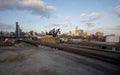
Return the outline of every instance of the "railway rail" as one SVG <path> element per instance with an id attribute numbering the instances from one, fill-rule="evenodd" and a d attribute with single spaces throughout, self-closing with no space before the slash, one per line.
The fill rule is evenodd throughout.
<path id="1" fill-rule="evenodd" d="M 65 51 L 73 53 L 84 56 L 91 58 L 96 59 L 109 63 L 113 64 L 118 65 L 120 66 L 120 53 L 116 52 L 102 50 L 90 48 L 88 47 L 83 47 L 78 45 L 70 44 L 63 44 L 65 43 L 59 44 L 54 44 L 44 43 L 36 41 L 21 40 L 18 41 L 24 42 L 35 45 L 36 46 L 41 45 L 48 46 L 52 48 L 56 48 L 56 49 Z"/>

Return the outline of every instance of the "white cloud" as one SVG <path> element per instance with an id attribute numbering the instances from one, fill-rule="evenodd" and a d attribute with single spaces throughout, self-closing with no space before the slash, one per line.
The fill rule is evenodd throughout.
<path id="1" fill-rule="evenodd" d="M 54 22 L 50 24 L 53 26 L 64 26 L 64 27 L 72 25 L 72 23 L 68 21 L 66 21 L 62 23 L 60 22 Z"/>
<path id="2" fill-rule="evenodd" d="M 120 36 L 120 32 L 119 34 L 120 30 L 120 25 L 113 25 L 111 26 L 105 26 L 107 27 L 103 26 L 100 26 L 96 28 L 91 30 L 91 32 L 94 32 L 92 33 L 99 31 L 104 32 L 106 34 L 104 35 L 115 34 Z"/>
<path id="3" fill-rule="evenodd" d="M 120 25 L 114 25 L 116 26 L 111 26 L 106 28 L 106 29 L 111 30 L 120 30 Z"/>
<path id="4" fill-rule="evenodd" d="M 97 20 L 102 18 L 105 17 L 105 13 L 103 12 L 98 13 L 94 12 L 88 15 L 88 16 L 90 20 Z"/>
<path id="5" fill-rule="evenodd" d="M 119 16 L 120 18 L 120 5 L 119 5 L 115 7 L 114 10 L 115 14 Z"/>
<path id="6" fill-rule="evenodd" d="M 52 26 L 65 26 L 63 27 L 71 26 L 72 25 L 71 18 L 72 17 L 68 16 L 66 18 L 65 16 L 65 21 L 61 22 L 54 21 L 56 22 L 51 23 Z"/>
<path id="7" fill-rule="evenodd" d="M 92 22 L 88 22 L 86 23 L 87 27 L 93 27 L 95 23 Z"/>
<path id="8" fill-rule="evenodd" d="M 18 2 L 15 0 L 10 0 L 12 1 L 6 0 L 0 0 L 0 10 L 1 10 L 13 9 L 13 8 L 18 5 Z"/>
<path id="9" fill-rule="evenodd" d="M 93 12 L 89 14 L 83 13 L 81 14 L 80 17 L 82 20 L 82 25 L 86 26 L 85 25 L 88 27 L 94 27 L 96 21 L 101 19 L 102 18 L 103 18 L 107 15 L 103 12 Z"/>
<path id="10" fill-rule="evenodd" d="M 64 19 L 68 21 L 72 19 L 70 18 L 72 17 L 68 16 Z"/>
<path id="11" fill-rule="evenodd" d="M 55 7 L 53 6 L 47 6 L 47 9 L 51 11 L 51 10 L 55 10 Z"/>
<path id="12" fill-rule="evenodd" d="M 0 29 L 4 30 L 5 29 L 9 30 L 7 29 L 13 29 L 13 26 L 6 24 L 0 23 Z"/>
<path id="13" fill-rule="evenodd" d="M 85 13 L 82 13 L 80 16 L 80 18 L 83 18 L 87 16 Z"/>
<path id="14" fill-rule="evenodd" d="M 81 16 L 79 17 L 84 19 L 85 17 L 86 21 L 93 21 L 98 20 L 106 16 L 107 15 L 103 12 L 93 12 L 89 14 L 83 13 L 80 15 Z"/>
<path id="15" fill-rule="evenodd" d="M 36 14 L 41 16 L 42 17 L 50 17 L 50 16 L 52 12 L 55 8 L 54 6 L 48 5 L 42 0 L 0 0 L 0 11 L 13 9 L 20 10 L 27 10 L 31 12 L 29 13 L 35 14 L 36 16 Z"/>
<path id="16" fill-rule="evenodd" d="M 43 7 L 44 6 L 44 2 L 41 0 L 22 0 L 21 2 L 20 0 L 20 5 L 24 7 L 29 7 L 34 8 Z"/>
<path id="17" fill-rule="evenodd" d="M 94 22 L 82 22 L 82 25 L 85 26 L 90 27 L 94 27 L 96 23 Z"/>

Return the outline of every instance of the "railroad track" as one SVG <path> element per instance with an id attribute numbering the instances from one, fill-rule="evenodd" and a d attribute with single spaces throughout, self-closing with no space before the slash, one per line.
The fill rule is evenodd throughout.
<path id="1" fill-rule="evenodd" d="M 117 65 L 119 65 L 120 67 L 120 53 L 116 52 L 109 51 L 96 49 L 86 47 L 82 47 L 77 45 L 69 44 L 54 44 L 42 43 L 35 41 L 34 41 L 20 40 L 23 42 L 29 43 L 35 45 L 36 46 L 41 45 L 48 46 L 52 48 L 56 48 L 56 49 L 69 52 L 84 56 L 91 58 L 92 58 L 104 61 L 110 63 Z"/>
<path id="2" fill-rule="evenodd" d="M 88 49 L 84 48 L 78 48 L 74 46 L 59 44 L 59 45 L 45 44 L 43 44 L 53 48 L 57 48 L 57 49 L 69 52 L 74 53 L 80 55 L 82 55 L 88 57 L 93 58 L 104 61 L 110 63 L 115 64 L 120 66 L 120 53 L 114 53 L 113 51 L 113 53 L 109 51 L 108 53 L 108 51 L 104 51 L 96 50 L 89 48 L 91 49 L 87 48 Z"/>

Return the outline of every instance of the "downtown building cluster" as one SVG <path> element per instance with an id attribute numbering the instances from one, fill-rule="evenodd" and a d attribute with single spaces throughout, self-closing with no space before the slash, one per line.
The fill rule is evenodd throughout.
<path id="1" fill-rule="evenodd" d="M 33 31 L 25 32 L 24 33 L 20 27 L 18 22 L 16 22 L 16 27 L 14 32 L 2 31 L 0 31 L 0 37 L 34 37 L 38 35 L 38 33 Z"/>

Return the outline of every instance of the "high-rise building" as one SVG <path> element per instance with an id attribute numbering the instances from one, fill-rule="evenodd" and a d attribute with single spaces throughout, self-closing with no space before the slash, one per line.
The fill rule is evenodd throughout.
<path id="1" fill-rule="evenodd" d="M 75 31 L 75 36 L 79 36 L 79 33 L 78 26 L 76 26 Z"/>
<path id="2" fill-rule="evenodd" d="M 75 36 L 83 36 L 83 30 L 79 29 L 77 25 L 75 29 Z"/>
<path id="3" fill-rule="evenodd" d="M 20 37 L 21 31 L 22 31 L 19 26 L 17 21 L 16 24 L 16 29 L 15 34 L 16 32 L 16 37 Z"/>

